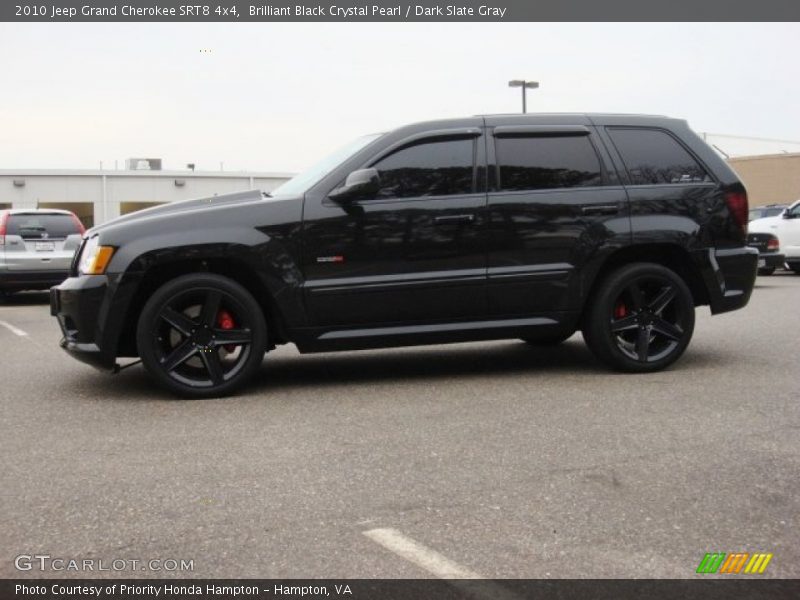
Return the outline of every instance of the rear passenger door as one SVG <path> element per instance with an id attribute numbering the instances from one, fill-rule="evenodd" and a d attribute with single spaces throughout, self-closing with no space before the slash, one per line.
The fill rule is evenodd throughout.
<path id="1" fill-rule="evenodd" d="M 630 242 L 630 227 L 626 193 L 610 164 L 605 148 L 591 127 L 583 125 L 495 126 L 490 141 L 490 191 L 488 197 L 488 300 L 490 313 L 497 316 L 578 310 L 582 296 L 580 269 L 591 261 L 600 261 L 603 253 Z"/>

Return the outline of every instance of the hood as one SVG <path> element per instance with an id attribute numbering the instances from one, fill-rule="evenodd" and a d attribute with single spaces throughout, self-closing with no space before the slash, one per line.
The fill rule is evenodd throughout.
<path id="1" fill-rule="evenodd" d="M 88 230 L 85 236 L 90 236 L 109 228 L 117 225 L 155 217 L 164 216 L 206 208 L 217 208 L 224 205 L 232 206 L 262 200 L 265 196 L 259 189 L 246 191 L 167 203 L 162 205 L 141 210 L 118 217 Z"/>

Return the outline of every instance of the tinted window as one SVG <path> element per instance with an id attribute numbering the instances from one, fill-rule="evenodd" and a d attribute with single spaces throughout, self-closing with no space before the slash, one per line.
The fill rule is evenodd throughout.
<path id="1" fill-rule="evenodd" d="M 600 160 L 587 136 L 552 137 L 534 137 L 497 137 L 496 142 L 497 161 L 500 169 L 500 190 L 530 190 L 602 185 Z"/>
<path id="2" fill-rule="evenodd" d="M 436 141 L 418 144 L 401 149 L 373 165 L 379 172 L 381 180 L 381 189 L 376 197 L 381 198 L 417 197 L 473 193 L 473 170 L 474 138 Z"/>
<path id="3" fill-rule="evenodd" d="M 664 184 L 705 182 L 710 180 L 706 172 L 692 156 L 670 135 L 662 131 L 646 129 L 608 129 L 609 133 L 622 157 L 631 179 L 633 185 L 650 184 Z"/>
<path id="4" fill-rule="evenodd" d="M 71 215 L 49 214 L 18 214 L 9 216 L 7 224 L 7 235 L 19 235 L 24 238 L 40 238 L 44 232 L 51 238 L 63 238 L 69 235 L 80 233 L 77 221 Z"/>

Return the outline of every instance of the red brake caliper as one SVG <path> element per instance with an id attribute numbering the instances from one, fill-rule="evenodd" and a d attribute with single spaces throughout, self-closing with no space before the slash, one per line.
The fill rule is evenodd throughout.
<path id="1" fill-rule="evenodd" d="M 627 309 L 625 305 L 621 302 L 616 305 L 614 312 L 615 319 L 620 319 L 624 318 L 627 314 Z"/>
<path id="2" fill-rule="evenodd" d="M 217 319 L 217 323 L 220 329 L 225 330 L 229 330 L 234 329 L 235 323 L 231 314 L 223 309 L 218 312 Z M 227 352 L 232 353 L 235 349 L 235 345 L 228 344 L 230 345 L 223 346 Z"/>

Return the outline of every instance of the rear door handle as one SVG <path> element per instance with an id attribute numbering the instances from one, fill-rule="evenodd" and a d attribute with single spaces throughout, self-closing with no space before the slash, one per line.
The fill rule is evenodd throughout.
<path id="1" fill-rule="evenodd" d="M 475 214 L 458 214 L 456 215 L 448 215 L 438 216 L 434 218 L 434 222 L 438 224 L 455 223 L 469 223 L 473 222 L 475 218 Z"/>
<path id="2" fill-rule="evenodd" d="M 604 205 L 591 205 L 582 207 L 582 213 L 586 215 L 611 215 L 616 214 L 620 211 L 620 206 L 616 204 L 608 204 Z"/>

